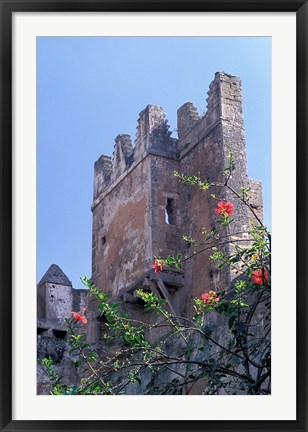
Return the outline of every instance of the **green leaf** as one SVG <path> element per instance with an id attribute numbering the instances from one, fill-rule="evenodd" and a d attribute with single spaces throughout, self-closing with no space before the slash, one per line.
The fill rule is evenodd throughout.
<path id="1" fill-rule="evenodd" d="M 142 344 L 143 340 L 142 336 L 140 334 L 136 334 L 135 338 L 139 344 Z"/>

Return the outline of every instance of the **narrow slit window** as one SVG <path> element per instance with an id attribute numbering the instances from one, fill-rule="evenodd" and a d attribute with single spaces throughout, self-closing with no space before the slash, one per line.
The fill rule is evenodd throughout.
<path id="1" fill-rule="evenodd" d="M 174 204 L 174 200 L 170 198 L 168 198 L 167 201 L 167 203 L 165 211 L 165 220 L 166 224 L 175 224 L 175 213 Z"/>

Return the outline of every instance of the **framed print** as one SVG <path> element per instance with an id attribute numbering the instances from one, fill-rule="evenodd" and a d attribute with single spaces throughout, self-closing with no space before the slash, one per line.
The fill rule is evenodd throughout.
<path id="1" fill-rule="evenodd" d="M 305 262 L 306 240 L 306 123 L 307 1 L 180 2 L 34 1 L 1 1 L 2 94 L 1 181 L 1 430 L 9 430 L 241 430 L 306 430 L 306 270 Z"/>

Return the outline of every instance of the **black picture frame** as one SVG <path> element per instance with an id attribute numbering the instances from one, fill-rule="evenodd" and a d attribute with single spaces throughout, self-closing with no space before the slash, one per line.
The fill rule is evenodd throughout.
<path id="1" fill-rule="evenodd" d="M 1 227 L 0 272 L 1 278 L 0 301 L 1 314 L 0 349 L 0 377 L 1 431 L 65 431 L 69 430 L 102 431 L 186 431 L 194 430 L 201 431 L 308 431 L 307 414 L 307 332 L 306 255 L 307 234 L 306 229 L 307 207 L 305 203 L 307 195 L 307 114 L 307 50 L 308 0 L 219 0 L 167 1 L 137 0 L 132 1 L 76 0 L 48 0 L 0 0 L 1 24 L 1 114 L 0 118 L 1 142 L 0 148 L 1 174 L 0 188 L 1 192 Z M 95 12 L 98 11 L 128 12 L 132 11 L 155 12 L 195 12 L 199 11 L 218 12 L 296 12 L 297 41 L 296 56 L 297 80 L 297 143 L 296 152 L 297 174 L 297 228 L 297 276 L 297 323 L 297 420 L 293 421 L 137 421 L 16 421 L 12 420 L 12 292 L 12 122 L 12 13 L 17 12 Z M 294 275 L 287 275 L 290 279 L 290 289 L 294 279 Z"/>

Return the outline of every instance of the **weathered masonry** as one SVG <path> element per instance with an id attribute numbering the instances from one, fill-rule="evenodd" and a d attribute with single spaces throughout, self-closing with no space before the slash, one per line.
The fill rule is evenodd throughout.
<path id="1" fill-rule="evenodd" d="M 183 239 L 184 235 L 198 240 L 202 239 L 201 229 L 211 231 L 215 226 L 217 200 L 210 196 L 214 193 L 219 200 L 232 200 L 234 204 L 234 222 L 231 226 L 235 236 L 244 238 L 249 227 L 251 216 L 244 205 L 234 199 L 227 190 L 219 185 L 224 183 L 223 171 L 226 166 L 229 151 L 233 149 L 236 168 L 229 184 L 237 192 L 241 186 L 250 189 L 250 203 L 261 220 L 263 215 L 261 182 L 248 178 L 242 102 L 241 82 L 239 78 L 225 73 L 218 72 L 209 87 L 206 114 L 201 117 L 192 103 L 188 102 L 178 109 L 178 139 L 172 137 L 164 111 L 160 106 L 148 105 L 140 114 L 134 146 L 129 135 L 121 134 L 116 137 L 113 157 L 106 155 L 101 155 L 94 165 L 94 180 L 92 250 L 92 279 L 99 288 L 123 300 L 125 309 L 135 316 L 142 313 L 135 288 L 143 287 L 166 299 L 170 309 L 180 315 L 188 318 L 192 312 L 193 299 L 209 289 L 222 290 L 229 286 L 232 275 L 227 269 L 219 272 L 209 258 L 211 251 L 207 251 L 186 261 L 182 270 L 155 274 L 151 267 L 153 256 L 165 258 L 171 254 L 193 255 L 193 251 Z M 87 305 L 87 337 L 90 342 L 99 345 L 102 324 L 95 307 L 84 290 L 74 290 L 60 268 L 49 268 L 38 286 L 38 319 L 39 346 L 44 355 L 53 352 L 55 344 L 59 345 L 60 354 L 58 368 L 72 368 L 65 346 L 65 331 L 62 318 L 69 315 L 71 310 L 78 310 Z M 186 174 L 199 174 L 217 185 L 208 191 L 201 191 L 189 185 L 185 185 L 174 175 L 174 171 Z M 38 366 L 40 393 L 46 392 L 42 369 Z M 77 377 L 71 376 L 71 383 Z"/>
<path id="2" fill-rule="evenodd" d="M 230 148 L 235 152 L 236 170 L 229 184 L 237 191 L 242 186 L 252 189 L 253 206 L 262 218 L 261 182 L 248 179 L 242 103 L 241 80 L 225 73 L 217 73 L 208 91 L 207 112 L 201 117 L 192 103 L 185 103 L 178 111 L 178 139 L 172 138 L 164 111 L 160 106 L 148 105 L 140 114 L 134 146 L 129 135 L 121 134 L 116 137 L 113 158 L 103 155 L 95 162 L 93 216 L 92 277 L 99 288 L 112 293 L 116 297 L 120 295 L 127 301 L 134 301 L 134 287 L 144 284 L 149 284 L 164 297 L 170 297 L 174 309 L 185 316 L 189 315 L 193 297 L 199 297 L 207 288 L 218 289 L 225 288 L 228 284 L 230 275 L 217 272 L 206 254 L 201 254 L 186 262 L 183 272 L 156 275 L 150 272 L 153 256 L 165 257 L 170 254 L 181 253 L 189 256 L 189 244 L 182 240 L 183 234 L 199 240 L 202 227 L 210 231 L 213 226 L 217 201 L 209 195 L 214 192 L 220 199 L 231 199 L 224 187 L 217 187 L 206 192 L 185 185 L 174 175 L 174 171 L 191 174 L 200 173 L 200 177 L 216 183 L 224 183 L 223 173 Z M 231 197 L 235 204 L 233 229 L 236 233 L 248 229 L 250 216 L 246 207 Z"/>

